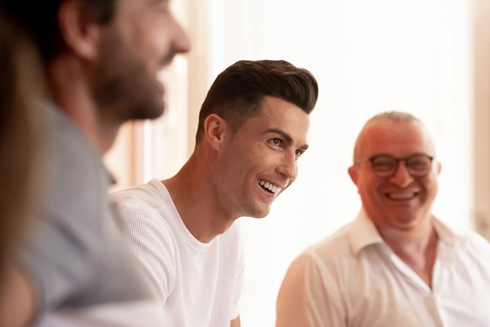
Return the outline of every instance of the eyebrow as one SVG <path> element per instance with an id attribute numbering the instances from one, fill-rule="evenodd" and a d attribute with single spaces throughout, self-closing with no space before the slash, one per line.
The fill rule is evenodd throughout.
<path id="1" fill-rule="evenodd" d="M 149 0 L 150 3 L 154 5 L 165 4 L 169 4 L 170 2 L 170 0 Z"/>
<path id="2" fill-rule="evenodd" d="M 279 129 L 275 128 L 271 128 L 266 131 L 268 133 L 275 133 L 280 135 L 285 139 L 288 144 L 292 144 L 293 142 L 293 140 L 291 136 L 283 131 Z M 301 146 L 297 149 L 303 150 L 307 150 L 309 148 L 309 144 L 305 144 Z"/>

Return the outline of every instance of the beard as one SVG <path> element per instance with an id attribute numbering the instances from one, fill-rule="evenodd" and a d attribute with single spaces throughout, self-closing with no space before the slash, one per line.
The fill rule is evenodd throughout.
<path id="1" fill-rule="evenodd" d="M 151 76 L 147 69 L 145 60 L 134 53 L 123 41 L 116 28 L 111 28 L 101 47 L 100 57 L 93 72 L 93 84 L 92 92 L 98 108 L 99 118 L 107 122 L 122 123 L 129 120 L 140 119 L 153 119 L 159 117 L 164 111 L 164 101 L 155 76 Z"/>

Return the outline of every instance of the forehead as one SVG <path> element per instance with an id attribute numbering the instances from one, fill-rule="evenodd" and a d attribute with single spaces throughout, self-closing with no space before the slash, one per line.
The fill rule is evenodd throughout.
<path id="1" fill-rule="evenodd" d="M 116 15 L 124 19 L 128 17 L 137 16 L 143 12 L 159 10 L 164 7 L 170 7 L 170 0 L 115 0 L 116 6 Z"/>
<path id="2" fill-rule="evenodd" d="M 416 153 L 425 153 L 430 155 L 434 155 L 434 148 L 433 143 L 427 130 L 421 123 L 415 121 L 409 122 L 402 122 L 387 120 L 382 120 L 373 122 L 367 126 L 361 134 L 360 145 L 361 156 L 366 157 L 378 154 L 390 154 L 399 157 L 404 157 Z"/>
<path id="3" fill-rule="evenodd" d="M 309 127 L 309 115 L 298 107 L 297 106 L 282 99 L 268 96 L 267 96 L 262 100 L 260 113 L 256 116 L 249 118 L 245 123 L 247 126 L 258 130 L 258 131 L 271 129 L 272 128 L 279 129 L 284 132 L 289 134 L 293 139 L 297 139 L 306 142 L 306 138 Z"/>

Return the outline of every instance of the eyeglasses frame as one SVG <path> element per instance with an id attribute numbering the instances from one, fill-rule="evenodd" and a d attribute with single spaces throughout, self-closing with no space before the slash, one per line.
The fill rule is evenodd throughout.
<path id="1" fill-rule="evenodd" d="M 368 158 L 359 158 L 354 160 L 354 164 L 366 162 L 371 162 L 371 168 L 374 174 L 379 177 L 384 178 L 390 178 L 394 176 L 398 170 L 400 161 L 403 161 L 408 173 L 413 177 L 422 177 L 427 175 L 430 171 L 434 157 L 423 153 L 416 153 L 406 157 L 398 158 L 389 154 L 377 154 L 372 156 Z M 390 157 L 395 159 L 395 168 L 392 174 L 385 176 L 380 176 L 379 173 L 374 170 L 373 165 L 375 159 L 380 157 Z M 407 165 L 407 161 L 415 156 L 423 156 L 430 159 L 430 164 L 428 169 L 425 173 L 420 175 L 416 174 L 414 175 L 413 173 Z"/>

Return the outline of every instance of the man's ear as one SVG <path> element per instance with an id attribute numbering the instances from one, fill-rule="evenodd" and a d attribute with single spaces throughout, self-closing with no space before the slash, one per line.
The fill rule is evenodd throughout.
<path id="1" fill-rule="evenodd" d="M 348 172 L 351 179 L 354 183 L 355 184 L 357 185 L 358 176 L 358 172 L 356 167 L 354 166 L 352 166 L 348 168 Z"/>
<path id="2" fill-rule="evenodd" d="M 58 19 L 61 35 L 65 42 L 68 48 L 79 56 L 85 59 L 93 59 L 98 56 L 100 39 L 103 26 L 91 20 L 82 1 L 78 0 L 68 0 L 62 2 L 58 11 Z"/>
<path id="3" fill-rule="evenodd" d="M 442 164 L 438 161 L 436 161 L 436 176 L 439 176 L 440 173 L 442 168 Z"/>
<path id="4" fill-rule="evenodd" d="M 204 140 L 209 144 L 217 151 L 221 148 L 222 142 L 223 144 L 225 134 L 228 127 L 226 121 L 217 114 L 211 114 L 207 116 L 204 122 Z"/>

